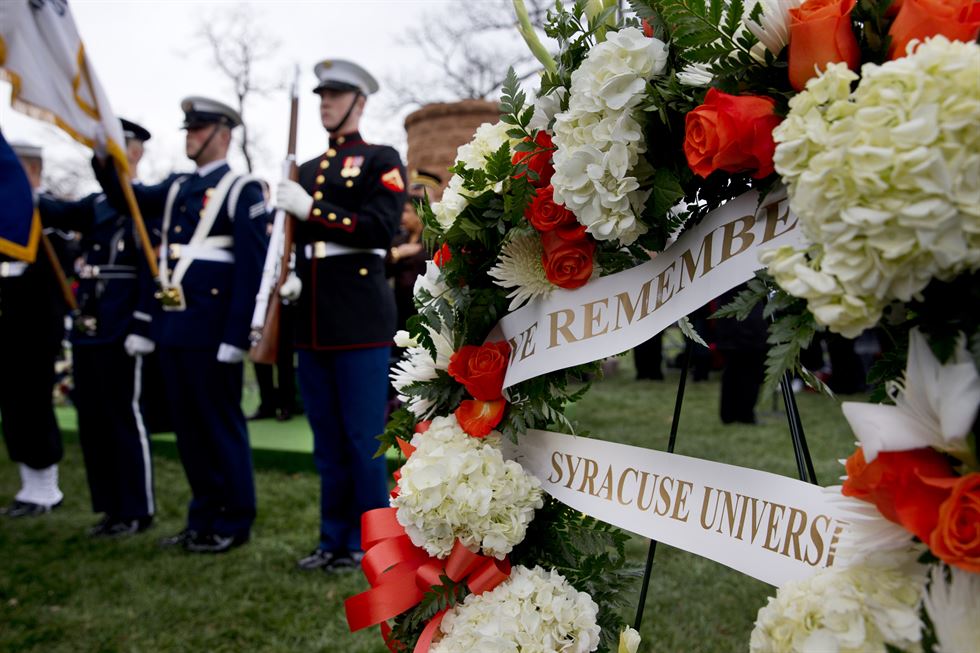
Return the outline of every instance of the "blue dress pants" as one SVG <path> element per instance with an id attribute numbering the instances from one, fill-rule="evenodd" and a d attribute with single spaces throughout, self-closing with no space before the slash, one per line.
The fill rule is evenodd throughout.
<path id="1" fill-rule="evenodd" d="M 389 506 L 386 462 L 384 457 L 373 458 L 379 444 L 376 437 L 383 432 L 387 397 L 389 346 L 364 349 L 333 351 L 298 351 L 298 376 L 306 413 L 314 434 L 314 461 L 321 478 L 321 510 L 320 547 L 331 552 L 360 551 L 360 516 L 367 510 Z"/>
<path id="2" fill-rule="evenodd" d="M 188 515 L 187 527 L 198 532 L 230 536 L 247 536 L 256 515 L 256 499 L 251 454 L 245 418 L 241 408 L 243 365 L 218 362 L 216 358 L 217 349 L 189 349 L 160 347 L 160 360 L 180 457 L 192 492 Z"/>

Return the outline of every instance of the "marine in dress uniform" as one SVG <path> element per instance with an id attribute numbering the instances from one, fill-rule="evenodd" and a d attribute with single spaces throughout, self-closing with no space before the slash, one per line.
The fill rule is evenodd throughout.
<path id="1" fill-rule="evenodd" d="M 324 153 L 300 166 L 298 183 L 283 180 L 277 190 L 277 205 L 299 219 L 295 232 L 297 277 L 289 279 L 281 291 L 288 299 L 301 286 L 297 301 L 296 336 L 300 389 L 314 436 L 314 459 L 321 478 L 321 518 L 319 547 L 298 563 L 301 568 L 335 570 L 354 568 L 360 555 L 360 517 L 363 512 L 388 505 L 385 458 L 372 458 L 377 448 L 376 436 L 384 430 L 389 352 L 395 329 L 396 311 L 391 290 L 386 282 L 384 261 L 397 228 L 405 200 L 404 169 L 398 153 L 390 147 L 365 143 L 357 130 L 367 96 L 378 90 L 377 81 L 361 67 L 349 61 L 331 60 L 316 64 L 322 123 L 329 135 L 329 147 Z"/>
<path id="2" fill-rule="evenodd" d="M 0 418 L 4 440 L 11 459 L 18 463 L 22 484 L 12 503 L 2 511 L 11 518 L 44 514 L 61 505 L 63 496 L 58 484 L 58 463 L 63 455 L 62 440 L 52 404 L 52 390 L 55 383 L 55 362 L 63 340 L 66 308 L 51 262 L 40 247 L 35 262 L 30 264 L 0 255 L 0 394 Z M 36 193 L 41 183 L 42 156 L 41 147 L 11 143 L 12 147 L 26 173 L 32 190 Z"/>
<path id="3" fill-rule="evenodd" d="M 75 267 L 80 315 L 75 318 L 70 335 L 73 353 L 75 392 L 73 396 L 78 415 L 79 436 L 94 513 L 104 513 L 104 518 L 89 531 L 93 536 L 118 536 L 140 532 L 150 526 L 154 512 L 153 479 L 149 440 L 140 409 L 142 355 L 128 356 L 123 343 L 129 333 L 145 334 L 150 315 L 134 313 L 141 290 L 137 274 L 144 256 L 139 247 L 131 217 L 111 207 L 104 194 L 93 194 L 73 203 L 42 197 L 38 206 L 44 225 L 82 232 L 81 255 Z M 151 133 L 134 122 L 122 120 L 130 169 L 135 171 Z M 142 292 L 153 292 L 144 284 Z"/>
<path id="4" fill-rule="evenodd" d="M 161 237 L 159 262 L 163 287 L 158 304 L 138 311 L 152 315 L 149 339 L 134 333 L 126 338 L 127 351 L 143 353 L 158 349 L 181 461 L 193 493 L 185 530 L 160 542 L 164 546 L 181 546 L 190 552 L 222 553 L 247 541 L 257 511 L 251 455 L 245 418 L 240 407 L 244 358 L 249 345 L 250 323 L 267 245 L 264 198 L 260 182 L 255 178 L 233 174 L 225 160 L 233 128 L 242 124 L 238 113 L 226 105 L 204 97 L 189 97 L 180 104 L 185 115 L 186 155 L 198 165 L 195 173 L 171 175 L 160 184 L 133 189 L 148 221 L 159 220 Z M 99 168 L 104 190 L 118 207 L 122 199 L 108 168 Z"/>

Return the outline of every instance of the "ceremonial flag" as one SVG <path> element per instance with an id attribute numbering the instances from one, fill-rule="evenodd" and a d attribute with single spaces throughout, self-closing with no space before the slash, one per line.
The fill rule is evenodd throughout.
<path id="1" fill-rule="evenodd" d="M 34 262 L 41 231 L 41 224 L 34 207 L 32 191 L 27 176 L 12 148 L 0 132 L 0 253 L 29 262 Z"/>
<path id="2" fill-rule="evenodd" d="M 90 63 L 66 0 L 1 0 L 0 5 L 0 76 L 13 84 L 11 103 L 14 109 L 57 125 L 78 141 L 91 148 L 103 148 L 116 160 L 123 170 L 128 171 L 124 138 L 119 120 L 115 116 Z"/>

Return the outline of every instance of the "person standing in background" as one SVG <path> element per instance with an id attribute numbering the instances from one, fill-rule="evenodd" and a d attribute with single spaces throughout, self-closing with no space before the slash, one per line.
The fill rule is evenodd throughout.
<path id="1" fill-rule="evenodd" d="M 276 204 L 299 220 L 295 230 L 296 274 L 283 284 L 282 297 L 296 301 L 296 343 L 301 394 L 314 437 L 314 460 L 321 478 L 321 521 L 318 547 L 297 563 L 301 569 L 335 571 L 354 569 L 361 556 L 360 519 L 363 512 L 388 505 L 387 471 L 385 457 L 374 458 L 378 435 L 384 430 L 389 356 L 396 323 L 395 301 L 385 277 L 385 262 L 405 204 L 405 172 L 398 153 L 391 147 L 366 143 L 358 131 L 367 96 L 379 90 L 376 80 L 357 63 L 334 59 L 315 65 L 321 120 L 330 140 L 326 152 L 299 167 L 299 183 L 285 180 L 278 185 Z"/>
<path id="2" fill-rule="evenodd" d="M 4 439 L 10 458 L 18 464 L 22 485 L 10 504 L 1 512 L 11 518 L 42 515 L 60 506 L 64 496 L 58 483 L 58 463 L 63 457 L 62 436 L 56 420 L 52 400 L 52 391 L 55 381 L 55 363 L 63 340 L 66 305 L 53 267 L 54 263 L 40 246 L 36 261 L 29 263 L 0 254 L 0 360 L 4 364 L 0 376 L 0 419 Z M 23 170 L 17 170 L 8 157 L 1 161 L 6 175 L 14 177 L 25 174 L 36 203 L 41 185 L 42 152 L 40 147 L 25 143 L 12 143 L 11 148 Z"/>
<path id="3" fill-rule="evenodd" d="M 180 456 L 192 493 L 185 529 L 159 543 L 165 547 L 179 546 L 192 553 L 223 553 L 248 541 L 256 513 L 256 499 L 247 424 L 241 408 L 243 361 L 248 350 L 250 325 L 266 251 L 266 205 L 258 178 L 235 175 L 225 161 L 234 129 L 242 124 L 239 114 L 226 104 L 204 97 L 187 97 L 181 102 L 186 132 L 186 154 L 197 166 L 195 173 L 171 175 L 160 184 L 133 189 L 147 220 L 161 220 L 160 273 L 162 285 L 159 310 L 154 306 L 150 338 L 131 333 L 123 343 L 131 355 L 158 349 Z M 118 210 L 125 210 L 111 167 L 96 166 L 97 174 L 110 200 Z"/>
<path id="4" fill-rule="evenodd" d="M 74 319 L 70 337 L 73 352 L 75 391 L 73 396 L 78 414 L 79 436 L 94 513 L 104 513 L 103 518 L 89 531 L 92 536 L 121 536 L 143 531 L 151 525 L 154 512 L 153 478 L 150 445 L 140 408 L 142 356 L 128 357 L 123 342 L 129 333 L 147 333 L 150 315 L 134 312 L 141 291 L 137 268 L 145 263 L 131 217 L 112 208 L 104 194 L 94 194 L 73 203 L 42 197 L 38 207 L 44 225 L 82 232 L 81 255 L 77 266 L 79 315 Z M 130 170 L 135 173 L 150 133 L 139 125 L 123 118 L 122 124 Z M 142 291 L 148 293 L 152 290 L 144 285 Z"/>
<path id="5" fill-rule="evenodd" d="M 441 185 L 441 180 L 436 174 L 421 170 L 414 170 L 409 175 L 409 194 L 402 212 L 400 230 L 393 239 L 387 261 L 387 275 L 392 278 L 397 314 L 396 330 L 404 330 L 409 317 L 417 313 L 414 301 L 414 286 L 417 278 L 426 272 L 426 263 L 430 257 L 422 241 L 423 226 L 415 207 L 416 203 L 426 198 L 429 193 L 437 191 Z"/>

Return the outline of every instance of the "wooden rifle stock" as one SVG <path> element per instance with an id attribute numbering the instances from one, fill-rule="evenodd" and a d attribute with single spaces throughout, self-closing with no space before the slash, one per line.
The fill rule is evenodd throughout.
<path id="1" fill-rule="evenodd" d="M 275 364 L 277 361 L 282 300 L 280 294 L 280 288 L 290 274 L 290 262 L 293 245 L 293 235 L 295 219 L 286 212 L 283 224 L 283 244 L 278 276 L 270 293 L 265 317 L 260 338 L 250 346 L 249 356 L 254 363 Z M 298 115 L 298 72 L 292 90 L 287 159 L 291 162 L 288 178 L 293 181 L 298 180 L 298 169 L 295 163 Z"/>

